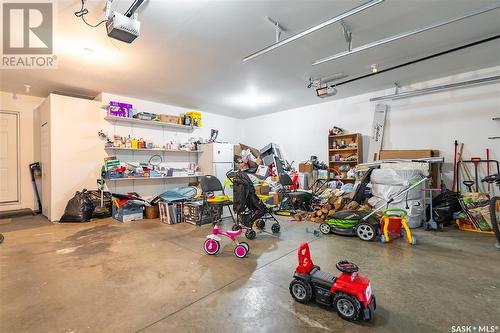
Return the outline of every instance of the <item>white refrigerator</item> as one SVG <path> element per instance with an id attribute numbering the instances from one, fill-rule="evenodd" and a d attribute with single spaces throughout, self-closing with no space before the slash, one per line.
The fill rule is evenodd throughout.
<path id="1" fill-rule="evenodd" d="M 229 186 L 224 187 L 224 182 L 227 180 L 226 173 L 234 168 L 234 145 L 230 143 L 214 143 L 201 144 L 201 152 L 199 156 L 198 163 L 203 175 L 212 175 L 218 178 L 224 188 L 225 194 L 232 197 L 233 191 L 231 187 Z M 223 217 L 227 217 L 230 216 L 228 208 L 224 206 Z"/>
<path id="2" fill-rule="evenodd" d="M 226 173 L 233 169 L 234 165 L 233 161 L 234 157 L 234 145 L 231 143 L 210 143 L 201 145 L 201 152 L 198 161 L 201 171 L 205 175 L 212 175 L 218 178 L 223 185 L 226 179 Z M 227 195 L 232 195 L 232 189 L 226 186 L 225 190 Z"/>

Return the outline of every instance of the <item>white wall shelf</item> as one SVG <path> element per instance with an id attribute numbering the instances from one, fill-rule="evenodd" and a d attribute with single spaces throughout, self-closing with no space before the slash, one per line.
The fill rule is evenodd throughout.
<path id="1" fill-rule="evenodd" d="M 188 131 L 192 131 L 195 127 L 178 124 L 157 121 L 147 120 L 143 120 L 134 118 L 120 117 L 110 116 L 106 116 L 104 119 L 111 122 L 117 122 L 134 124 L 151 126 L 156 127 L 179 129 Z"/>
<path id="2" fill-rule="evenodd" d="M 156 152 L 162 152 L 175 153 L 196 154 L 200 153 L 201 151 L 196 150 L 196 151 L 179 150 L 165 149 L 161 148 L 157 149 L 131 148 L 113 147 L 112 147 L 107 147 L 103 148 L 106 150 L 125 151 L 135 151 Z"/>
<path id="3" fill-rule="evenodd" d="M 156 177 L 135 177 L 115 178 L 106 178 L 106 181 L 125 181 L 144 180 L 163 180 L 176 179 L 195 178 L 204 176 L 201 174 L 197 174 L 199 175 L 176 176 Z"/>

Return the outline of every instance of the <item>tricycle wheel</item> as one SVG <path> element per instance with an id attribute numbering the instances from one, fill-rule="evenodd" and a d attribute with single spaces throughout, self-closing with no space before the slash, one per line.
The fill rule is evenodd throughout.
<path id="1" fill-rule="evenodd" d="M 294 279 L 290 284 L 289 289 L 292 296 L 297 302 L 302 303 L 306 303 L 310 301 L 312 297 L 312 289 L 309 283 L 306 282 L 298 279 Z"/>
<path id="2" fill-rule="evenodd" d="M 235 255 L 239 258 L 245 258 L 248 252 L 247 247 L 246 247 L 242 244 L 240 244 L 236 246 L 234 250 Z"/>
<path id="3" fill-rule="evenodd" d="M 359 316 L 361 312 L 361 305 L 359 301 L 353 296 L 345 293 L 340 292 L 334 295 L 333 304 L 335 309 L 340 317 L 346 320 L 355 321 Z"/>
<path id="4" fill-rule="evenodd" d="M 279 233 L 280 231 L 280 224 L 276 222 L 272 225 L 271 229 L 272 233 Z"/>
<path id="5" fill-rule="evenodd" d="M 320 231 L 324 234 L 329 234 L 331 230 L 331 228 L 329 224 L 325 222 L 321 223 L 319 227 Z"/>
<path id="6" fill-rule="evenodd" d="M 250 229 L 245 232 L 245 234 L 246 238 L 250 240 L 252 240 L 256 238 L 256 232 L 254 230 Z"/>
<path id="7" fill-rule="evenodd" d="M 213 239 L 206 239 L 204 243 L 204 248 L 205 252 L 209 255 L 215 255 L 220 249 L 220 245 L 218 241 Z"/>
<path id="8" fill-rule="evenodd" d="M 248 243 L 244 242 L 240 242 L 238 243 L 242 245 L 246 248 L 247 252 L 249 252 L 250 247 Z"/>
<path id="9" fill-rule="evenodd" d="M 372 225 L 368 223 L 359 223 L 356 229 L 356 233 L 358 237 L 362 240 L 367 241 L 372 241 L 376 236 L 376 231 Z"/>
<path id="10" fill-rule="evenodd" d="M 243 228 L 241 226 L 237 224 L 233 224 L 231 229 L 233 230 L 231 231 L 237 231 Z"/>

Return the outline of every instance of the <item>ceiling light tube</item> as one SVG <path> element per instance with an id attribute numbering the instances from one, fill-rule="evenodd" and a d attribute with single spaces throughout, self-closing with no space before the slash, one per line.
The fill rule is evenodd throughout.
<path id="1" fill-rule="evenodd" d="M 386 100 L 394 100 L 407 98 L 424 95 L 428 94 L 441 92 L 457 88 L 462 88 L 480 85 L 494 83 L 500 81 L 500 76 L 492 76 L 473 80 L 460 82 L 439 86 L 416 90 L 406 92 L 402 92 L 390 95 L 372 98 L 371 97 L 370 102 Z"/>
<path id="2" fill-rule="evenodd" d="M 372 0 L 352 9 L 329 20 L 296 34 L 289 37 L 267 47 L 248 56 L 243 59 L 243 62 L 253 59 L 268 52 L 314 32 L 339 21 L 380 3 L 385 0 Z"/>
<path id="3" fill-rule="evenodd" d="M 354 48 L 350 51 L 346 51 L 314 61 L 312 64 L 313 66 L 321 64 L 330 61 L 368 49 L 392 42 L 401 39 L 408 37 L 433 29 L 456 22 L 462 20 L 478 15 L 500 8 L 500 2 L 495 4 L 479 10 L 474 11 L 466 15 L 454 18 L 441 22 L 422 28 L 417 29 L 412 31 L 406 32 L 389 37 L 370 43 L 364 45 L 359 47 Z"/>

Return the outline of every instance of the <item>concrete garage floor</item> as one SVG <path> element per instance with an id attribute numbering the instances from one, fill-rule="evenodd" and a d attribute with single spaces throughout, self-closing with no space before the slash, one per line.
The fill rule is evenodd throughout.
<path id="1" fill-rule="evenodd" d="M 260 233 L 255 241 L 249 241 L 251 255 L 243 260 L 235 257 L 230 248 L 216 258 L 202 254 L 202 242 L 211 229 L 208 225 L 200 228 L 185 224 L 169 226 L 154 220 L 137 221 L 127 224 L 117 224 L 110 219 L 83 224 L 51 224 L 39 216 L 0 221 L 0 230 L 5 236 L 5 242 L 0 245 L 0 332 L 323 332 L 336 331 L 359 332 L 367 331 L 388 332 L 452 332 L 452 325 L 500 325 L 500 251 L 494 249 L 494 237 L 451 230 L 443 233 L 416 231 L 419 244 L 412 248 L 399 240 L 390 244 L 372 243 L 333 235 L 317 238 L 306 232 L 318 226 L 312 223 L 283 221 L 280 238 Z M 354 323 L 343 321 L 332 311 L 314 304 L 304 305 L 296 303 L 289 294 L 288 288 L 297 260 L 296 247 L 303 241 L 310 242 L 313 259 L 323 270 L 338 274 L 334 266 L 338 260 L 346 258 L 358 264 L 362 273 L 371 279 L 378 307 L 374 321 Z M 27 226 L 12 229 L 12 225 Z"/>

